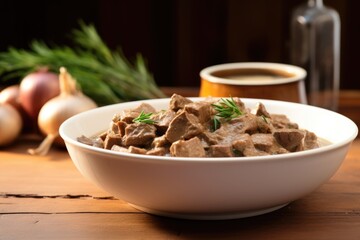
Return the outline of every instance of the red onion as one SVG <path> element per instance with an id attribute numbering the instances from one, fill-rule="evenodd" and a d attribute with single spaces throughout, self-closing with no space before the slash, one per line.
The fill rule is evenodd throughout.
<path id="1" fill-rule="evenodd" d="M 28 75 L 21 81 L 20 86 L 19 99 L 20 103 L 24 110 L 31 119 L 36 123 L 40 109 L 47 101 L 56 96 L 60 93 L 59 80 L 57 74 L 49 72 L 46 70 L 39 70 L 39 71 L 32 73 Z"/>

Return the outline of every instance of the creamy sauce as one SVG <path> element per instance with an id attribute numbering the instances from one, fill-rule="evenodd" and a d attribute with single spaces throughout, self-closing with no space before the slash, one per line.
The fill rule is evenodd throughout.
<path id="1" fill-rule="evenodd" d="M 293 73 L 291 73 L 274 69 L 260 69 L 252 68 L 250 69 L 244 68 L 242 69 L 233 69 L 223 70 L 212 72 L 212 75 L 219 78 L 235 80 L 242 81 L 270 81 L 291 78 L 295 76 Z"/>
<path id="2" fill-rule="evenodd" d="M 280 79 L 284 78 L 284 76 L 276 75 L 255 74 L 251 74 L 247 75 L 241 74 L 243 75 L 231 75 L 224 77 L 227 79 L 235 80 L 240 81 L 245 81 L 243 80 L 250 81 L 266 81 Z"/>

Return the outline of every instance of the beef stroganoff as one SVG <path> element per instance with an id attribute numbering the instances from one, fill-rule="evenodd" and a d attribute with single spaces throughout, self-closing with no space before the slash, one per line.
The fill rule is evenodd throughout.
<path id="1" fill-rule="evenodd" d="M 77 141 L 90 145 L 110 150 L 130 153 L 163 156 L 167 155 L 175 157 L 232 157 L 259 156 L 281 154 L 317 148 L 321 145 L 321 141 L 313 132 L 299 128 L 298 124 L 291 121 L 286 115 L 269 113 L 263 104 L 259 102 L 255 109 L 250 109 L 246 107 L 240 98 L 210 98 L 196 102 L 174 93 L 170 100 L 168 109 L 158 111 L 151 105 L 144 103 L 133 109 L 128 109 L 115 115 L 110 122 L 110 127 L 102 133 L 95 136 L 79 136 Z"/>

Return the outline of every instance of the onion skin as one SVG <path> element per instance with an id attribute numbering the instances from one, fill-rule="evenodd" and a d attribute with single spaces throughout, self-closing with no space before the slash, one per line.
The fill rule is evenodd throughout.
<path id="1" fill-rule="evenodd" d="M 0 104 L 9 104 L 13 106 L 20 114 L 22 119 L 23 128 L 23 132 L 29 132 L 34 129 L 32 129 L 32 125 L 30 117 L 28 115 L 23 108 L 19 100 L 20 90 L 20 88 L 18 84 L 14 85 L 12 85 L 5 88 L 0 92 Z"/>
<path id="2" fill-rule="evenodd" d="M 21 117 L 19 113 L 12 105 L 8 104 L 0 104 L 0 146 L 5 146 L 11 144 L 19 135 L 22 129 L 22 121 Z"/>
<path id="3" fill-rule="evenodd" d="M 36 123 L 40 110 L 45 103 L 56 96 L 60 94 L 59 80 L 58 75 L 54 73 L 44 70 L 40 70 L 37 72 L 35 72 L 28 75 L 21 81 L 19 89 L 19 101 L 24 110 L 34 123 Z"/>
<path id="4" fill-rule="evenodd" d="M 0 93 L 0 103 L 5 104 L 3 103 L 7 103 L 11 105 L 18 110 L 22 109 L 22 107 L 19 101 L 19 94 L 20 90 L 19 89 L 19 85 L 12 85 L 3 89 Z"/>
<path id="5" fill-rule="evenodd" d="M 64 67 L 61 66 L 59 78 L 60 93 L 58 96 L 51 99 L 41 107 L 38 117 L 38 125 L 40 130 L 46 137 L 38 147 L 34 149 L 28 149 L 28 152 L 32 155 L 46 155 L 48 152 L 52 144 L 55 143 L 60 146 L 65 146 L 63 139 L 60 136 L 58 132 L 61 124 L 67 119 L 74 115 L 97 107 L 96 103 L 90 98 L 83 94 L 76 86 L 76 81 L 67 71 Z"/>
<path id="6" fill-rule="evenodd" d="M 74 115 L 84 111 L 92 109 L 98 106 L 89 98 L 84 95 L 61 95 L 48 101 L 42 108 L 39 114 L 38 125 L 42 133 L 46 135 L 52 134 L 53 135 L 57 135 L 54 141 L 55 144 L 59 146 L 65 146 L 63 139 L 58 135 L 58 131 L 60 126 L 65 120 Z"/>

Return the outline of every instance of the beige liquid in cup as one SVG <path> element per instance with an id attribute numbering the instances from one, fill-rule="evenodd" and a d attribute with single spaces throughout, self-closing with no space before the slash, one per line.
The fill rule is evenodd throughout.
<path id="1" fill-rule="evenodd" d="M 217 77 L 240 81 L 270 81 L 274 80 L 287 78 L 295 76 L 293 74 L 283 71 L 274 70 L 270 69 L 236 69 L 234 70 L 224 70 L 213 72 L 212 75 Z"/>
<path id="2" fill-rule="evenodd" d="M 255 74 L 249 75 L 244 74 L 240 75 L 230 75 L 225 77 L 228 79 L 241 81 L 245 80 L 256 81 L 261 81 L 265 80 L 268 81 L 278 79 L 284 77 L 277 75 L 271 75 Z"/>

